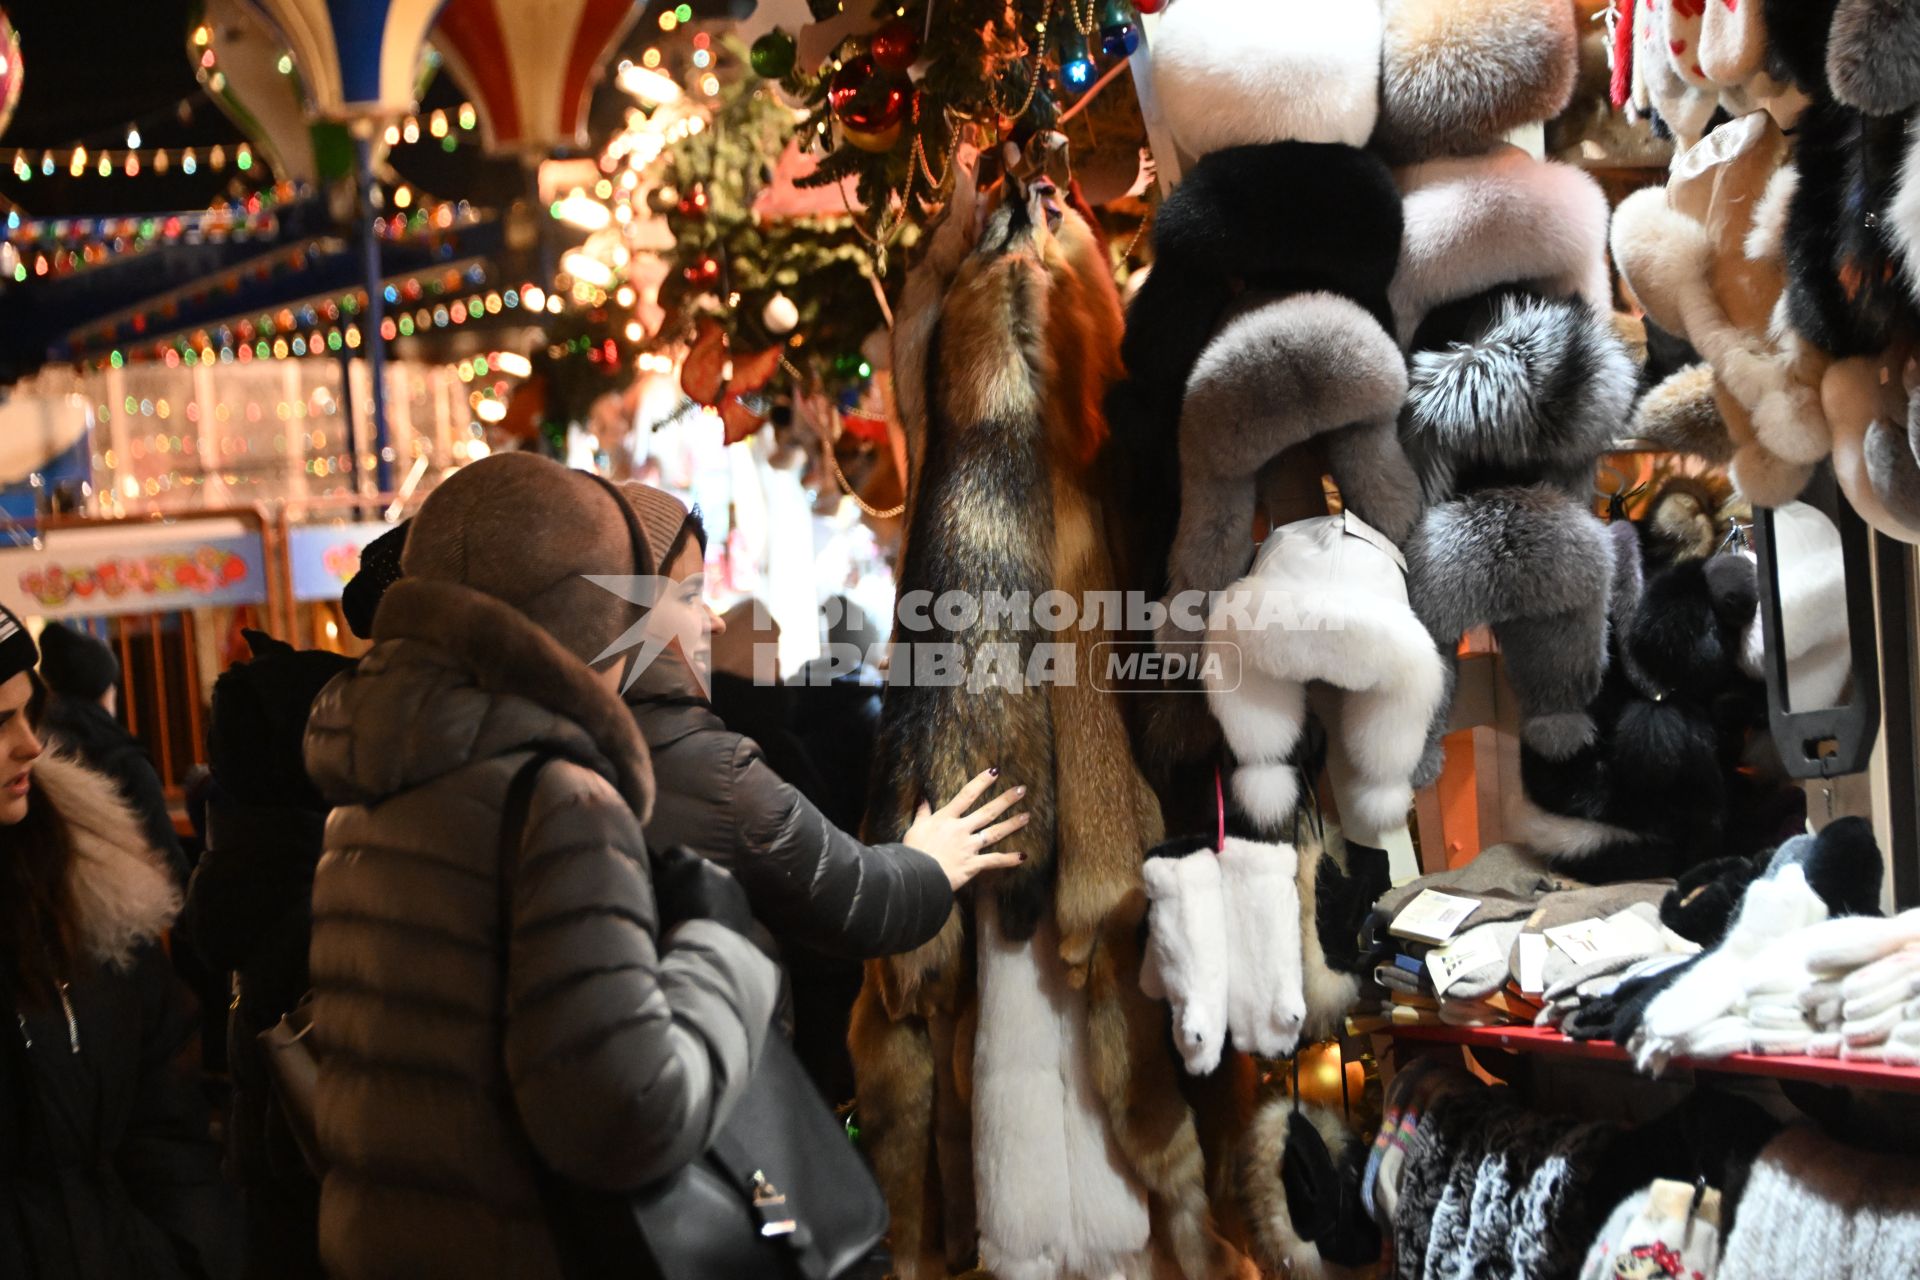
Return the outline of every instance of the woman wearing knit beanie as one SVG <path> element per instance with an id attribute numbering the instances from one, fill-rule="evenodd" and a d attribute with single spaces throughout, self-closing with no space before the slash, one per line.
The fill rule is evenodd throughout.
<path id="1" fill-rule="evenodd" d="M 238 1232 L 193 1072 L 177 1067 L 178 1055 L 199 1028 L 160 942 L 180 903 L 172 878 L 112 783 L 65 756 L 43 753 L 38 723 L 46 698 L 33 670 L 40 654 L 20 620 L 0 607 L 0 1275 L 126 1280 L 191 1274 L 226 1280 L 236 1274 Z"/>
<path id="2" fill-rule="evenodd" d="M 457 471 L 426 500 L 407 533 L 401 575 L 379 604 L 372 651 L 322 692 L 307 723 L 306 768 L 332 810 L 313 890 L 313 1034 L 321 1061 L 316 1125 L 326 1165 L 318 1229 L 324 1268 L 338 1280 L 392 1276 L 552 1280 L 562 1274 L 555 1232 L 543 1209 L 535 1161 L 572 1182 L 611 1191 L 634 1190 L 675 1172 L 699 1155 L 729 1115 L 771 1033 L 779 973 L 748 937 L 753 918 L 737 883 L 700 857 L 651 847 L 641 834 L 655 791 L 646 748 L 616 692 L 626 661 L 597 669 L 641 616 L 632 603 L 594 580 L 627 581 L 651 571 L 653 558 L 628 506 L 607 482 L 528 453 L 489 457 Z M 509 796 L 520 797 L 523 823 L 509 819 Z"/>
<path id="3" fill-rule="evenodd" d="M 653 634 L 679 637 L 631 677 L 626 697 L 652 756 L 658 795 L 645 835 L 659 847 L 685 844 L 726 867 L 745 887 L 758 917 L 782 938 L 838 956 L 868 958 L 907 952 L 933 938 L 950 915 L 953 894 L 981 872 L 1020 864 L 1016 838 L 1028 817 L 1013 811 L 1025 789 L 1012 787 L 987 800 L 995 770 L 978 776 L 955 797 L 929 797 L 900 844 L 870 846 L 832 824 L 807 798 L 768 767 L 758 743 L 728 729 L 709 704 L 706 665 L 710 638 L 726 625 L 701 600 L 705 539 L 697 515 L 660 489 L 631 482 L 621 488 L 650 546 L 659 548 L 660 599 L 653 607 L 664 616 Z"/>

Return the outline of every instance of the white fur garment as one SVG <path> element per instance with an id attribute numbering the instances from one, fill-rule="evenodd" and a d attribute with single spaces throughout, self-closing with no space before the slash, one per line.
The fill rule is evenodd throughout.
<path id="1" fill-rule="evenodd" d="M 1266 1057 L 1285 1057 L 1296 1049 L 1306 1012 L 1302 984 L 1302 954 L 1300 904 L 1297 887 L 1298 856 L 1292 845 L 1251 841 L 1229 836 L 1218 858 L 1226 918 L 1227 949 L 1229 957 L 1227 1021 L 1234 1044 L 1243 1051 Z"/>
<path id="2" fill-rule="evenodd" d="M 1149 933 L 1141 980 L 1142 989 L 1149 997 L 1167 1000 L 1171 1008 L 1174 1037 L 1188 1072 L 1205 1076 L 1218 1066 L 1227 1033 L 1228 969 L 1227 924 L 1220 865 L 1214 851 L 1204 850 L 1181 857 L 1153 857 L 1144 862 L 1143 872 L 1149 903 Z"/>
<path id="3" fill-rule="evenodd" d="M 977 897 L 979 1016 L 974 1066 L 973 1114 L 976 1194 L 981 1263 L 1000 1280 L 1145 1280 L 1150 1274 L 1148 1203 L 1145 1193 L 1127 1172 L 1109 1130 L 1105 1107 L 1095 1089 L 1088 1059 L 1086 993 L 1069 987 L 1052 920 L 1045 920 L 1030 942 L 1009 942 L 999 930 L 993 896 Z"/>

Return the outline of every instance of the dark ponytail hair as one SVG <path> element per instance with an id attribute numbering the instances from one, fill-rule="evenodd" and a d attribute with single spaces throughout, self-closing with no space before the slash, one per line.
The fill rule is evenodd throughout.
<path id="1" fill-rule="evenodd" d="M 11 969 L 16 996 L 24 1004 L 39 1005 L 57 1000 L 61 980 L 72 973 L 78 948 L 74 905 L 68 873 L 72 845 L 67 824 L 44 789 L 33 787 L 24 819 L 15 824 L 0 827 L 0 963 Z M 35 673 L 33 694 L 27 708 L 28 722 L 38 727 L 47 692 Z"/>

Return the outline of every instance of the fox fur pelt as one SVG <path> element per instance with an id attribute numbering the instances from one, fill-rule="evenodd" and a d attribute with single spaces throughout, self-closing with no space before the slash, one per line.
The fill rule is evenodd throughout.
<path id="1" fill-rule="evenodd" d="M 1156 1246 L 1191 1280 L 1228 1268 L 1208 1216 L 1203 1162 L 1192 1119 L 1176 1087 L 1164 1008 L 1139 992 L 1140 926 L 1146 907 L 1140 860 L 1161 834 L 1158 807 L 1133 762 L 1119 709 L 1091 677 L 1100 630 L 1047 633 L 984 620 L 964 632 L 899 632 L 899 642 L 954 642 L 972 665 L 986 643 L 1012 645 L 1020 672 L 1040 640 L 1073 644 L 1075 678 L 1038 688 L 893 686 L 883 707 L 869 836 L 896 839 L 922 797 L 940 804 L 980 770 L 997 765 L 1002 785 L 1025 784 L 1031 822 L 1018 840 L 1028 865 L 981 882 L 971 893 L 989 894 L 1003 944 L 1056 949 L 1085 1035 L 1076 1034 L 1111 1141 L 1150 1205 Z M 1101 244 L 1080 216 L 1038 197 L 999 204 L 956 254 L 967 220 L 942 225 L 906 293 L 938 315 L 902 314 L 896 332 L 896 377 L 922 376 L 923 387 L 896 389 L 904 415 L 923 414 L 911 509 L 900 582 L 902 591 L 1067 592 L 1079 601 L 1116 586 L 1096 461 L 1107 432 L 1100 399 L 1119 371 L 1120 307 Z M 1020 1151 L 980 1147 L 1019 1137 L 989 1118 L 973 1133 L 973 1079 L 1017 1027 L 975 1027 L 975 947 L 965 896 L 940 936 L 913 954 L 872 962 L 850 1040 L 872 1155 L 892 1210 L 896 1259 L 906 1277 L 938 1276 L 968 1259 L 976 1241 L 973 1186 L 987 1162 L 1019 1162 Z"/>

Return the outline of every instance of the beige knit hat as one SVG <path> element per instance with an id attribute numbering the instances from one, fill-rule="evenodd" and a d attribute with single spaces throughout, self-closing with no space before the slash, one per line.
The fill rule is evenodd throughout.
<path id="1" fill-rule="evenodd" d="M 583 661 L 591 661 L 638 618 L 637 607 L 583 575 L 645 575 L 653 572 L 652 554 L 644 547 L 635 547 L 630 525 L 612 488 L 594 476 L 532 453 L 497 454 L 460 469 L 433 492 L 412 522 L 403 557 L 404 576 L 458 584 L 492 596 L 525 615 Z M 653 535 L 642 516 L 641 527 L 650 542 Z"/>
<path id="2" fill-rule="evenodd" d="M 652 572 L 665 573 L 683 531 L 696 516 L 678 500 L 662 490 L 639 482 L 627 482 L 619 486 L 620 491 L 632 507 L 656 563 Z"/>

